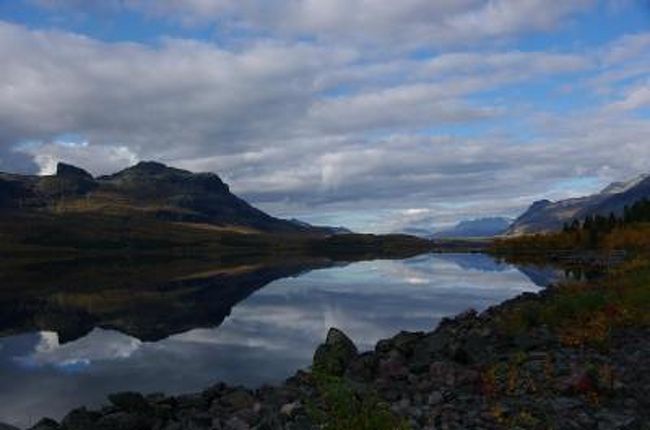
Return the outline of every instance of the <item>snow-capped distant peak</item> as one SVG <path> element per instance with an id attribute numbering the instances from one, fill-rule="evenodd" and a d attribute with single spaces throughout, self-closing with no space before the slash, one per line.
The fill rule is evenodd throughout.
<path id="1" fill-rule="evenodd" d="M 636 186 L 646 179 L 650 178 L 650 174 L 644 174 L 639 176 L 629 181 L 619 182 L 615 182 L 611 184 L 601 191 L 601 194 L 616 194 L 624 192 Z"/>

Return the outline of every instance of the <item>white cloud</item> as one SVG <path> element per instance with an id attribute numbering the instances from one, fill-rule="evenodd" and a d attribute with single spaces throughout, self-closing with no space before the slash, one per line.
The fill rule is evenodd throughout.
<path id="1" fill-rule="evenodd" d="M 259 44 L 243 52 L 231 52 L 197 42 L 169 40 L 160 49 L 134 44 L 108 44 L 68 33 L 30 31 L 15 25 L 0 23 L 0 53 L 5 60 L 0 95 L 0 143 L 10 144 L 23 140 L 50 140 L 60 134 L 73 133 L 82 135 L 93 145 L 125 145 L 144 156 L 174 158 L 191 156 L 200 147 L 224 153 L 233 149 L 233 143 L 243 146 L 252 137 L 293 134 L 293 123 L 309 106 L 314 93 L 313 74 L 324 67 L 331 67 L 350 57 L 347 51 L 303 45 Z"/>
<path id="2" fill-rule="evenodd" d="M 626 93 L 624 99 L 616 102 L 610 105 L 610 108 L 614 110 L 633 110 L 646 107 L 650 107 L 650 79 L 644 83 L 629 89 Z"/>
<path id="3" fill-rule="evenodd" d="M 89 1 L 68 0 L 33 0 L 38 4 L 51 8 L 71 8 L 92 13 L 123 8 L 139 11 L 157 17 L 192 25 L 202 25 L 215 23 L 219 26 L 256 32 L 263 31 L 280 36 L 310 36 L 323 41 L 349 44 L 380 45 L 382 50 L 428 46 L 443 46 L 482 42 L 487 38 L 502 38 L 524 33 L 550 30 L 567 19 L 595 4 L 595 0 L 573 0 L 569 2 L 558 2 L 549 7 L 546 0 L 406 0 L 396 2 L 381 0 L 130 0 Z"/>
<path id="4" fill-rule="evenodd" d="M 154 4 L 133 0 L 111 6 L 144 8 L 151 13 L 200 10 L 207 18 L 224 15 L 234 23 L 265 26 L 273 34 L 255 37 L 234 45 L 163 38 L 159 44 L 109 43 L 63 31 L 38 31 L 0 21 L 0 54 L 4 60 L 0 76 L 0 170 L 33 170 L 32 158 L 43 172 L 50 172 L 59 159 L 78 164 L 96 173 L 107 173 L 142 159 L 155 159 L 189 169 L 215 171 L 231 184 L 233 190 L 276 214 L 291 216 L 303 213 L 355 213 L 361 205 L 369 210 L 386 210 L 386 220 L 374 223 L 374 229 L 387 230 L 404 209 L 424 206 L 434 212 L 431 223 L 449 224 L 455 216 L 513 215 L 531 200 L 548 194 L 557 184 L 583 174 L 604 182 L 648 170 L 647 141 L 649 120 L 633 117 L 633 110 L 648 105 L 647 83 L 638 81 L 650 64 L 642 53 L 647 35 L 628 36 L 588 52 L 576 48 L 522 51 L 499 39 L 514 28 L 548 29 L 592 2 L 578 2 L 552 10 L 539 1 L 497 1 L 425 2 L 414 0 L 398 3 L 352 1 L 349 12 L 333 31 L 334 17 L 341 15 L 341 3 L 299 1 L 281 4 L 296 13 L 311 15 L 317 8 L 329 8 L 318 23 L 307 20 L 300 25 L 337 34 L 320 41 L 298 42 L 282 34 L 293 31 L 292 13 L 284 19 L 280 30 L 277 16 L 255 16 L 257 1 L 231 2 L 212 3 L 162 2 Z M 420 44 L 419 24 L 428 31 L 462 18 L 469 22 L 488 16 L 493 17 L 492 27 L 473 30 L 484 43 L 458 48 L 449 46 L 424 58 L 408 57 L 389 49 L 382 52 L 343 40 L 362 21 L 368 37 L 391 36 L 392 26 L 402 28 L 409 47 Z M 560 113 L 552 105 L 568 81 L 574 91 L 589 91 L 591 106 Z M 88 145 L 60 145 L 61 135 L 76 135 Z M 525 91 L 541 81 L 544 85 L 537 97 L 528 97 Z M 50 1 L 52 8 L 69 0 Z M 454 36 L 464 45 L 462 34 Z"/>
<path id="5" fill-rule="evenodd" d="M 68 146 L 57 143 L 49 143 L 27 149 L 26 152 L 33 152 L 34 159 L 40 167 L 39 174 L 44 175 L 53 174 L 56 170 L 57 163 L 63 160 L 70 164 L 80 166 L 97 174 L 107 174 L 112 173 L 126 166 L 135 164 L 139 160 L 137 155 L 126 146 L 94 146 L 90 145 L 74 146 Z"/>
<path id="6" fill-rule="evenodd" d="M 308 116 L 315 126 L 327 132 L 340 133 L 365 130 L 386 129 L 428 127 L 444 124 L 468 122 L 496 115 L 498 110 L 487 107 L 473 107 L 449 94 L 449 89 L 441 85 L 419 85 L 400 86 L 354 95 L 321 100 L 312 105 Z"/>
<path id="7" fill-rule="evenodd" d="M 83 338 L 67 344 L 61 345 L 57 334 L 53 332 L 41 332 L 39 342 L 32 353 L 18 359 L 31 365 L 40 366 L 52 365 L 54 366 L 87 365 L 94 361 L 124 359 L 129 358 L 140 349 L 142 342 L 117 332 L 98 329 L 94 329 L 90 334 Z"/>
<path id="8" fill-rule="evenodd" d="M 643 58 L 643 54 L 647 53 L 650 49 L 650 33 L 640 33 L 634 34 L 626 35 L 615 41 L 610 44 L 605 51 L 603 57 L 604 61 L 610 64 L 620 63 L 625 61 Z"/>

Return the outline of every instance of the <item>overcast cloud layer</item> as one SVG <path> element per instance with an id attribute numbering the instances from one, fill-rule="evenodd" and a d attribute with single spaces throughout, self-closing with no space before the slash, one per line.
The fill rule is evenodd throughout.
<path id="1" fill-rule="evenodd" d="M 153 159 L 193 170 L 218 172 L 241 196 L 279 216 L 298 216 L 311 222 L 341 224 L 364 231 L 397 231 L 410 224 L 432 228 L 466 217 L 515 214 L 540 197 L 561 198 L 597 190 L 608 182 L 650 171 L 650 18 L 645 2 L 580 0 L 550 4 L 543 0 L 407 0 L 396 2 L 373 0 L 121 0 L 99 1 L 61 0 L 21 0 L 0 9 L 0 170 L 49 174 L 59 159 L 80 165 L 96 174 L 107 173 L 142 160 Z M 146 37 L 130 30 L 135 25 L 148 31 Z"/>

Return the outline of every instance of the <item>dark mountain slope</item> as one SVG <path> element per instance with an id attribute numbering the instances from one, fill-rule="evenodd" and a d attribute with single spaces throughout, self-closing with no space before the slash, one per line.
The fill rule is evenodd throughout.
<path id="1" fill-rule="evenodd" d="M 529 234 L 556 231 L 561 229 L 564 223 L 569 223 L 575 219 L 583 219 L 587 216 L 594 215 L 608 216 L 611 212 L 620 217 L 625 206 L 630 205 L 644 198 L 650 198 L 650 176 L 643 175 L 626 182 L 619 182 L 611 184 L 600 192 L 589 196 L 552 202 L 548 200 L 537 201 L 523 214 L 513 222 L 506 234 L 510 235 Z"/>
<path id="2" fill-rule="evenodd" d="M 436 238 L 461 238 L 484 237 L 492 237 L 504 233 L 510 225 L 511 221 L 510 219 L 499 217 L 491 217 L 485 218 L 461 221 L 453 227 L 451 228 L 434 233 L 431 237 Z"/>
<path id="3" fill-rule="evenodd" d="M 213 224 L 219 226 L 238 226 L 266 232 L 331 234 L 334 230 L 275 218 L 254 207 L 230 192 L 229 187 L 214 173 L 194 173 L 153 162 L 142 162 L 115 174 L 95 178 L 80 168 L 60 163 L 54 176 L 27 176 L 7 174 L 0 174 L 0 208 L 51 212 L 56 213 L 95 213 L 114 215 L 149 217 L 171 221 Z"/>

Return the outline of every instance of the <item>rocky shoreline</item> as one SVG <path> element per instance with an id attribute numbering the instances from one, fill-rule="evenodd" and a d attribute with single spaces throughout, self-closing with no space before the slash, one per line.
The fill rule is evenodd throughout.
<path id="1" fill-rule="evenodd" d="M 370 418 L 361 424 L 345 424 L 345 417 L 337 418 L 336 402 L 343 403 L 347 413 L 386 413 L 378 417 L 385 428 L 438 429 L 595 429 L 648 430 L 650 426 L 650 331 L 646 328 L 628 328 L 611 333 L 608 348 L 576 347 L 566 346 L 547 328 L 541 326 L 515 336 L 502 329 L 500 319 L 504 312 L 522 303 L 545 300 L 553 294 L 553 287 L 536 294 L 527 293 L 479 314 L 471 310 L 450 319 L 444 319 L 433 332 L 402 332 L 390 339 L 380 341 L 373 351 L 359 353 L 350 339 L 338 329 L 330 329 L 326 341 L 316 351 L 311 372 L 301 371 L 280 386 L 267 386 L 254 390 L 217 384 L 199 393 L 175 396 L 127 392 L 110 395 L 108 405 L 97 411 L 80 408 L 71 412 L 59 422 L 45 418 L 29 430 L 189 430 L 338 429 L 377 428 Z M 0 424 L 0 430 L 16 430 L 10 426 Z M 352 408 L 358 403 L 363 410 L 355 412 Z M 387 424 L 386 418 L 393 419 L 395 424 Z M 332 392 L 342 397 L 332 400 Z"/>

